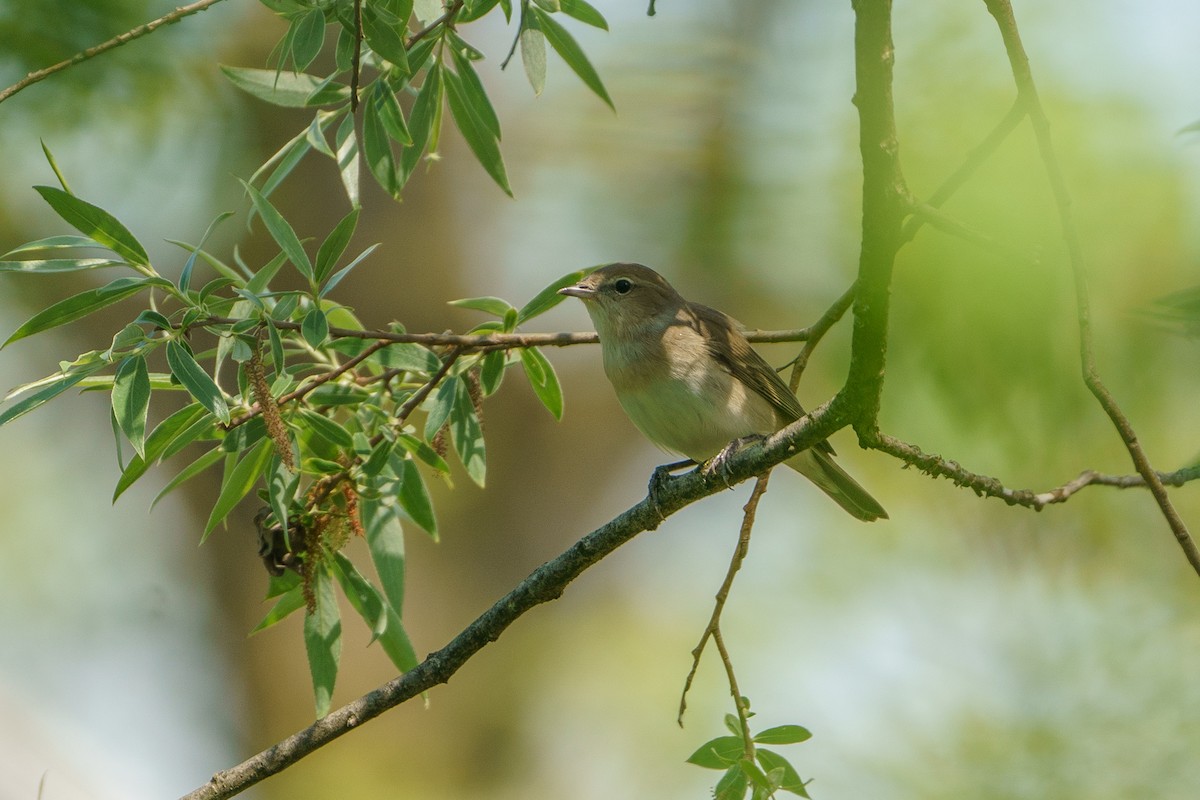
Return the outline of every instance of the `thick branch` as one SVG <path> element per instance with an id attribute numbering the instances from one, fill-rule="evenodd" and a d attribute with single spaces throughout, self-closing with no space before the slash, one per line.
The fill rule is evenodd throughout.
<path id="1" fill-rule="evenodd" d="M 910 202 L 899 162 L 892 92 L 894 51 L 891 34 L 891 0 L 854 0 L 855 16 L 856 90 L 854 100 L 860 119 L 860 151 L 863 165 L 862 236 L 855 302 L 851 362 L 845 389 L 839 399 L 846 404 L 860 437 L 876 430 L 884 375 L 891 277 L 896 253 L 901 243 L 900 230 Z"/>
<path id="2" fill-rule="evenodd" d="M 989 11 L 995 18 L 1004 43 L 1019 96 L 1027 110 L 1058 211 L 1074 280 L 1080 343 L 1080 360 L 1084 382 L 1119 433 L 1138 473 L 1143 477 L 1163 516 L 1193 569 L 1200 575 L 1200 553 L 1185 524 L 1170 500 L 1163 484 L 1144 451 L 1130 422 L 1100 378 L 1095 362 L 1088 291 L 1086 281 L 1086 265 L 1078 232 L 1074 222 L 1070 195 L 1052 142 L 1048 120 L 1041 105 L 1009 0 L 984 0 Z"/>
<path id="3" fill-rule="evenodd" d="M 134 28 L 98 45 L 80 52 L 70 58 L 49 67 L 30 73 L 16 83 L 0 91 L 0 103 L 31 85 L 82 62 L 148 34 L 159 28 L 204 10 L 222 0 L 199 0 L 188 5 L 180 7 L 157 19 Z"/>

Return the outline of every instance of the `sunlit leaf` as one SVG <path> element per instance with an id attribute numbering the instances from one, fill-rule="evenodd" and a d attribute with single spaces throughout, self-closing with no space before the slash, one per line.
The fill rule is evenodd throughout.
<path id="1" fill-rule="evenodd" d="M 263 474 L 273 450 L 271 441 L 264 438 L 251 448 L 224 477 L 221 489 L 204 529 L 203 537 L 206 538 L 217 525 L 224 520 L 237 504 L 247 495 Z"/>
<path id="2" fill-rule="evenodd" d="M 427 146 L 432 147 L 431 143 L 435 140 L 434 129 L 437 123 L 444 90 L 443 70 L 436 62 L 429 69 L 424 82 L 413 104 L 408 121 L 408 125 L 413 145 L 403 148 L 400 158 L 400 168 L 401 184 L 406 183 Z"/>
<path id="3" fill-rule="evenodd" d="M 0 272 L 17 272 L 31 274 L 47 274 L 69 272 L 102 268 L 113 266 L 124 266 L 125 262 L 99 258 L 81 258 L 77 259 L 18 260 L 12 261 L 0 261 Z"/>
<path id="4" fill-rule="evenodd" d="M 521 31 L 519 37 L 519 43 L 523 67 L 528 80 L 536 96 L 540 96 L 544 89 L 547 69 L 545 37 L 541 30 L 534 25 L 526 25 Z"/>
<path id="5" fill-rule="evenodd" d="M 303 107 L 348 102 L 350 95 L 349 87 L 335 83 L 331 83 L 315 76 L 304 73 L 277 72 L 273 70 L 222 66 L 221 70 L 235 86 L 261 100 L 275 105 L 287 107 Z"/>
<path id="6" fill-rule="evenodd" d="M 305 607 L 305 600 L 302 586 L 297 585 L 281 595 L 271 609 L 250 633 L 256 633 L 276 624 L 293 613 Z"/>
<path id="7" fill-rule="evenodd" d="M 779 745 L 799 743 L 810 739 L 812 735 L 806 728 L 798 725 L 783 725 L 764 730 L 752 737 L 756 743 L 763 744 Z"/>
<path id="8" fill-rule="evenodd" d="M 111 402 L 116 421 L 120 429 L 129 440 L 138 456 L 145 457 L 145 433 L 151 390 L 149 375 L 145 357 L 138 355 L 125 358 L 120 364 L 116 372 L 111 397 Z"/>
<path id="9" fill-rule="evenodd" d="M 483 85 L 478 76 L 467 55 L 457 48 L 453 52 L 457 74 L 460 79 L 464 94 L 474 114 L 479 120 L 485 129 L 489 132 L 499 141 L 502 137 L 500 123 Z"/>
<path id="10" fill-rule="evenodd" d="M 0 415 L 0 426 L 9 422 L 42 405 L 65 391 L 78 384 L 85 378 L 105 366 L 102 362 L 88 368 L 63 375 L 47 382 L 36 392 L 7 407 Z"/>
<path id="11" fill-rule="evenodd" d="M 316 609 L 304 618 L 304 637 L 314 692 L 316 716 L 321 718 L 327 715 L 331 706 L 332 694 L 336 680 L 341 650 L 341 621 L 331 578 L 325 565 L 319 563 L 313 574 Z"/>
<path id="12" fill-rule="evenodd" d="M 449 301 L 448 305 L 479 311 L 503 318 L 512 307 L 508 302 L 500 298 L 488 296 L 466 298 Z"/>
<path id="13" fill-rule="evenodd" d="M 144 452 L 132 458 L 123 471 L 116 486 L 112 499 L 114 503 L 124 491 L 146 472 L 150 465 L 156 462 L 162 455 L 166 447 L 178 436 L 202 418 L 209 418 L 209 412 L 198 403 L 192 403 L 173 413 L 155 427 L 145 440 Z"/>
<path id="14" fill-rule="evenodd" d="M 190 394 L 223 422 L 229 422 L 230 414 L 227 404 L 221 391 L 208 373 L 201 368 L 187 348 L 174 339 L 167 344 L 166 351 L 167 361 L 172 373 Z"/>
<path id="15" fill-rule="evenodd" d="M 537 397 L 556 419 L 561 419 L 563 412 L 563 394 L 554 369 L 541 351 L 536 348 L 525 348 L 520 351 L 520 356 L 524 370 Z"/>
<path id="16" fill-rule="evenodd" d="M 146 267 L 151 263 L 143 246 L 124 225 L 106 211 L 57 188 L 45 186 L 33 187 L 63 219 L 89 238 L 115 252 L 131 264 Z"/>
<path id="17" fill-rule="evenodd" d="M 566 298 L 558 293 L 560 289 L 576 284 L 585 276 L 598 267 L 591 267 L 575 271 L 562 276 L 546 287 L 520 309 L 517 322 L 521 324 L 553 308 Z"/>
<path id="18" fill-rule="evenodd" d="M 325 22 L 324 13 L 319 9 L 314 8 L 303 15 L 293 24 L 294 34 L 291 47 L 292 57 L 298 70 L 303 71 L 308 67 L 321 51 L 324 42 L 325 30 Z"/>
<path id="19" fill-rule="evenodd" d="M 450 428 L 456 452 L 467 473 L 475 483 L 481 487 L 485 486 L 486 466 L 486 452 L 482 428 L 474 407 L 467 384 L 460 380 L 455 407 L 451 415 Z"/>
<path id="20" fill-rule="evenodd" d="M 459 76 L 452 72 L 447 71 L 444 76 L 450 108 L 456 124 L 468 145 L 481 165 L 506 194 L 513 196 L 495 134 L 489 130 L 476 105 L 476 100 L 472 98 Z"/>
<path id="21" fill-rule="evenodd" d="M 250 196 L 256 210 L 261 217 L 270 234 L 296 268 L 311 281 L 313 277 L 313 268 L 310 260 L 293 228 L 271 203 L 256 189 L 250 183 L 242 182 Z"/>
<path id="22" fill-rule="evenodd" d="M 608 31 L 607 21 L 599 11 L 584 0 L 559 0 L 562 12 L 584 23 Z"/>
<path id="23" fill-rule="evenodd" d="M 304 339 L 312 348 L 318 348 L 327 340 L 329 333 L 329 324 L 325 312 L 319 308 L 312 308 L 305 316 L 302 322 L 301 332 Z"/>
<path id="24" fill-rule="evenodd" d="M 804 782 L 790 763 L 782 756 L 770 750 L 760 748 L 756 750 L 756 757 L 764 770 L 770 773 L 780 770 L 782 774 L 778 784 L 780 789 L 807 798 L 809 797 Z"/>
<path id="25" fill-rule="evenodd" d="M 402 184 L 388 133 L 380 114 L 379 92 L 390 94 L 384 82 L 380 80 L 375 83 L 364 107 L 363 128 L 363 148 L 368 168 L 382 189 L 394 198 L 398 198 Z"/>
<path id="26" fill-rule="evenodd" d="M 745 741 L 739 736 L 723 736 L 712 739 L 700 746 L 686 761 L 701 767 L 715 769 L 724 769 L 734 764 L 745 754 Z"/>
<path id="27" fill-rule="evenodd" d="M 539 27 L 552 47 L 589 88 L 611 108 L 616 109 L 598 74 L 579 45 L 567 30 L 544 11 L 532 6 L 531 11 L 535 15 Z"/>
<path id="28" fill-rule="evenodd" d="M 128 297 L 152 285 L 162 285 L 167 283 L 161 279 L 149 278 L 126 277 L 117 279 L 103 286 L 83 292 L 56 303 L 36 314 L 20 327 L 5 341 L 4 346 L 21 339 L 68 323 L 79 319 Z"/>
<path id="29" fill-rule="evenodd" d="M 217 446 L 202 455 L 182 470 L 163 487 L 152 502 L 152 508 L 167 495 L 183 483 L 193 478 L 213 465 L 225 455 L 221 448 Z"/>
<path id="30" fill-rule="evenodd" d="M 436 542 L 438 538 L 437 522 L 432 502 L 422 476 L 414 461 L 410 459 L 403 459 L 402 466 L 401 484 L 398 498 L 401 506 L 411 519 L 432 536 Z"/>

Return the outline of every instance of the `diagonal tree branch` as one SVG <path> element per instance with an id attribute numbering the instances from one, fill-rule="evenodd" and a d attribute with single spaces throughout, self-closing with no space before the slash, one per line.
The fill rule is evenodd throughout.
<path id="1" fill-rule="evenodd" d="M 847 423 L 828 402 L 815 411 L 759 443 L 742 448 L 731 455 L 722 474 L 706 474 L 699 468 L 677 477 L 666 477 L 655 482 L 655 498 L 648 497 L 590 533 L 557 557 L 537 568 L 524 580 L 460 632 L 448 645 L 433 653 L 413 669 L 348 704 L 236 766 L 214 775 L 207 783 L 185 796 L 183 800 L 218 800 L 228 798 L 277 773 L 358 726 L 448 680 L 478 651 L 499 637 L 513 622 L 536 606 L 560 597 L 568 584 L 582 573 L 643 531 L 655 529 L 664 518 L 701 499 L 756 476 L 828 436 Z"/>
<path id="2" fill-rule="evenodd" d="M 98 45 L 80 52 L 70 58 L 49 67 L 32 72 L 16 83 L 0 91 L 0 102 L 4 101 L 26 88 L 55 74 L 150 33 L 159 28 L 173 23 L 204 10 L 222 0 L 198 0 L 196 2 L 177 8 L 159 18 L 120 34 Z"/>
<path id="3" fill-rule="evenodd" d="M 1200 575 L 1200 553 L 1185 524 L 1172 503 L 1163 484 L 1144 451 L 1129 420 L 1101 379 L 1096 364 L 1093 343 L 1090 304 L 1086 280 L 1086 264 L 1072 212 L 1071 198 L 1051 138 L 1048 120 L 1041 105 L 1009 0 L 984 0 L 986 7 L 995 19 L 1004 43 L 1019 96 L 1028 113 L 1058 212 L 1074 281 L 1080 343 L 1080 359 L 1084 382 L 1119 433 L 1138 473 L 1143 477 L 1163 516 L 1193 569 Z"/>

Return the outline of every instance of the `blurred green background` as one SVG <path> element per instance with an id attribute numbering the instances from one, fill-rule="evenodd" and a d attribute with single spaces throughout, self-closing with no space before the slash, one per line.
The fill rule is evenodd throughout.
<path id="1" fill-rule="evenodd" d="M 761 726 L 800 722 L 815 738 L 787 751 L 817 798 L 1193 798 L 1200 786 L 1199 585 L 1145 492 L 1091 489 L 1038 515 L 928 479 L 839 435 L 843 463 L 889 508 L 891 521 L 863 527 L 794 475 L 775 476 L 724 620 L 725 635 Z M 721 307 L 753 327 L 793 327 L 811 323 L 851 282 L 857 257 L 859 191 L 850 2 L 667 2 L 649 20 L 642 4 L 603 4 L 611 34 L 570 26 L 598 67 L 619 110 L 615 116 L 552 56 L 545 94 L 533 99 L 519 66 L 498 70 L 512 33 L 495 18 L 462 29 L 490 57 L 479 70 L 500 112 L 515 202 L 494 187 L 454 132 L 445 136 L 442 160 L 413 177 L 401 205 L 368 188 L 357 242 L 385 244 L 341 289 L 368 327 L 400 320 L 411 330 L 465 330 L 478 319 L 444 301 L 492 293 L 520 304 L 561 273 L 591 264 L 632 259 L 660 268 L 688 297 Z M 146 512 L 167 472 L 108 505 L 118 473 L 103 396 L 65 397 L 0 431 L 0 632 L 0 799 L 34 797 L 45 774 L 45 798 L 173 797 L 310 722 L 313 708 L 298 619 L 247 638 L 266 606 L 248 507 L 196 548 L 215 485 L 203 482 Z M 736 539 L 747 485 L 687 509 L 582 576 L 560 601 L 533 611 L 441 688 L 346 737 L 247 794 L 256 798 L 339 797 L 447 799 L 705 797 L 717 775 L 682 763 L 732 709 L 715 656 L 703 663 L 683 731 L 674 724 L 678 693 Z M 1195 462 L 1200 446 L 1195 397 L 1198 344 L 1159 329 L 1143 313 L 1161 294 L 1200 283 L 1200 146 L 1175 132 L 1200 117 L 1200 8 L 1188 0 L 1057 2 L 1016 8 L 1073 196 L 1088 260 L 1100 368 L 1160 470 Z M 1124 447 L 1079 380 L 1073 299 L 1057 221 L 1028 129 L 1022 126 L 945 210 L 1040 261 L 1006 260 L 925 228 L 900 256 L 882 420 L 885 430 L 1017 487 L 1048 489 L 1087 469 L 1129 472 Z M 215 65 L 260 66 L 284 27 L 257 3 L 232 1 L 29 89 L 0 106 L 0 249 L 65 230 L 28 186 L 53 181 L 37 139 L 50 145 L 77 194 L 114 212 L 142 238 L 162 272 L 185 257 L 162 239 L 196 240 L 218 211 L 245 208 L 237 182 L 308 120 L 236 94 Z M 509 379 L 487 408 L 489 487 L 439 492 L 441 544 L 410 532 L 406 623 L 420 654 L 437 648 L 540 563 L 641 497 L 652 466 L 664 460 L 626 421 L 603 379 L 595 347 L 549 352 L 567 391 L 566 418 L 556 425 L 520 379 Z M 896 102 L 903 164 L 912 191 L 927 197 L 1008 109 L 1013 94 L 1000 41 L 982 3 L 896 3 Z M 173 4 L 0 1 L 0 85 L 167 11 Z M 106 340 L 126 317 L 119 310 L 0 353 L 0 382 L 9 387 L 50 372 L 57 361 Z M 274 197 L 302 235 L 323 235 L 347 208 L 336 173 L 314 161 Z M 337 705 L 393 677 L 390 664 L 348 617 Z M 6 332 L 81 279 L 3 278 L 0 325 Z M 830 396 L 845 376 L 849 326 L 843 323 L 820 348 L 799 394 L 811 406 Z M 583 309 L 568 303 L 539 320 L 543 330 L 587 329 Z M 269 245 L 230 222 L 222 233 L 254 258 Z M 1200 489 L 1173 491 L 1185 520 L 1200 521 Z M 763 351 L 777 365 L 795 353 L 777 345 Z"/>

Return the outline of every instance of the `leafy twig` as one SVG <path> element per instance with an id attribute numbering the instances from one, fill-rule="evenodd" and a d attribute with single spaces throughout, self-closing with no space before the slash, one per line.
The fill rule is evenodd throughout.
<path id="1" fill-rule="evenodd" d="M 687 704 L 686 699 L 698 669 L 701 658 L 708 641 L 712 639 L 717 648 L 725 670 L 740 722 L 746 748 L 746 758 L 754 758 L 754 744 L 750 735 L 745 702 L 738 686 L 732 662 L 720 631 L 720 618 L 729 595 L 735 577 L 748 553 L 751 534 L 758 504 L 767 487 L 770 475 L 769 471 L 757 478 L 750 497 L 743 508 L 744 514 L 739 533 L 739 538 L 724 580 L 715 597 L 715 604 L 709 621 L 697 645 L 692 651 L 693 662 L 686 679 L 681 695 L 677 722 L 682 727 Z"/>

